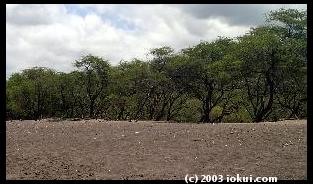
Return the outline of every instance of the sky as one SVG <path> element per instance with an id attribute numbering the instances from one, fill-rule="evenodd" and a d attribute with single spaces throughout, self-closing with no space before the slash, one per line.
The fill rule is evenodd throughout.
<path id="1" fill-rule="evenodd" d="M 6 74 L 7 78 L 13 73 L 37 66 L 53 68 L 58 71 L 69 72 L 75 69 L 73 63 L 83 55 L 88 54 L 96 55 L 108 60 L 113 65 L 117 65 L 121 60 L 128 61 L 134 58 L 146 60 L 150 49 L 165 46 L 169 46 L 178 51 L 183 48 L 190 47 L 202 41 L 212 41 L 220 36 L 229 37 L 235 37 L 245 34 L 252 27 L 264 24 L 264 14 L 272 10 L 283 8 L 307 9 L 307 4 L 251 4 L 239 4 L 233 5 L 221 4 L 203 5 L 199 4 L 177 5 L 171 4 L 137 5 L 133 4 L 113 5 L 108 4 L 102 5 L 85 4 L 81 5 L 60 4 L 56 5 L 6 4 Z"/>

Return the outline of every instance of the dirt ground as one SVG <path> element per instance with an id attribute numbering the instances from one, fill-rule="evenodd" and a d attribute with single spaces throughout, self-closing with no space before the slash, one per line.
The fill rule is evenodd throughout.
<path id="1" fill-rule="evenodd" d="M 6 121 L 6 179 L 13 179 L 107 179 L 129 180 L 140 179 L 183 180 L 186 174 L 209 175 L 235 175 L 256 177 L 261 176 L 275 176 L 278 180 L 301 179 L 307 179 L 307 120 L 256 124 L 248 123 L 197 124 L 185 123 L 129 122 L 119 122 L 100 120 L 62 121 L 53 122 L 46 120 L 39 121 Z"/>

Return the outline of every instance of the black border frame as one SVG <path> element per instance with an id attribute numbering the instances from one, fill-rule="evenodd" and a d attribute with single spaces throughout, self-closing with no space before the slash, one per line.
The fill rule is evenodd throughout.
<path id="1" fill-rule="evenodd" d="M 268 1 L 270 0 L 256 1 L 252 2 L 247 0 L 236 0 L 238 1 L 226 0 L 205 1 L 197 0 L 192 1 L 190 0 L 162 1 L 148 0 L 150 1 L 136 0 L 129 1 L 125 0 L 106 1 L 94 0 L 83 1 L 63 0 L 53 0 L 49 1 L 31 0 L 26 1 L 18 0 L 7 0 L 1 2 L 1 14 L 2 22 L 3 26 L 1 30 L 3 31 L 2 36 L 6 31 L 5 19 L 6 17 L 6 7 L 4 4 L 79 4 L 110 4 L 108 3 L 117 4 L 123 3 L 126 4 L 152 4 L 150 3 L 159 4 L 226 4 L 306 4 L 310 7 L 311 2 L 308 0 L 282 0 Z M 2 121 L 1 126 L 0 132 L 1 136 L 0 144 L 3 149 L 1 149 L 2 153 L 0 154 L 1 162 L 1 166 L 0 170 L 1 176 L 1 180 L 5 180 L 4 182 L 13 183 L 17 182 L 28 183 L 43 183 L 63 183 L 64 180 L 53 181 L 49 180 L 22 180 L 6 180 L 6 171 L 5 159 L 4 155 L 6 155 L 6 132 L 5 134 L 6 126 L 5 120 L 6 114 L 6 106 L 5 102 L 6 96 L 6 86 L 6 51 L 5 53 L 6 44 L 1 49 L 2 62 L 0 62 L 2 66 L 0 68 L 2 70 L 0 73 L 2 80 L 0 80 L 1 91 L 0 94 L 1 95 L 0 102 L 2 110 L 2 116 L 0 116 Z M 312 159 L 309 158 L 311 152 L 310 147 L 311 142 L 309 138 L 311 136 L 309 132 L 312 105 L 311 104 L 311 98 L 312 97 L 308 96 L 308 112 L 307 135 L 307 180 L 278 180 L 278 183 L 309 183 L 313 178 L 310 174 L 310 164 Z M 84 181 L 80 180 L 67 180 L 64 182 L 73 182 L 77 183 L 82 182 L 87 182 L 122 183 L 173 183 L 185 183 L 184 179 L 172 181 L 166 180 L 107 180 L 102 181 L 88 180 Z M 310 52 L 308 52 L 309 56 L 308 69 L 308 81 L 312 81 L 310 78 L 311 75 L 309 71 L 312 69 L 310 62 L 312 57 Z M 312 94 L 310 82 L 308 82 L 308 93 Z M 309 28 L 311 24 L 310 17 L 310 13 L 309 14 L 308 22 Z M 308 30 L 308 37 L 311 38 L 311 30 Z M 308 47 L 310 48 L 310 41 L 308 38 Z M 2 39 L 2 43 L 5 44 L 3 40 Z"/>

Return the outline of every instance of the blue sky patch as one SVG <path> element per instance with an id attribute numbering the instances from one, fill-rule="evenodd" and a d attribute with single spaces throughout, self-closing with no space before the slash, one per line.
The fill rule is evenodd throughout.
<path id="1" fill-rule="evenodd" d="M 104 22 L 110 22 L 111 25 L 119 29 L 121 29 L 127 31 L 135 31 L 136 29 L 135 25 L 132 23 L 128 21 L 121 18 L 116 12 L 112 12 L 112 11 L 98 13 L 93 7 L 87 7 L 89 6 L 84 7 L 75 5 L 65 5 L 65 6 L 67 10 L 70 14 L 74 14 L 79 16 L 84 17 L 89 14 L 95 14 L 99 16 Z"/>

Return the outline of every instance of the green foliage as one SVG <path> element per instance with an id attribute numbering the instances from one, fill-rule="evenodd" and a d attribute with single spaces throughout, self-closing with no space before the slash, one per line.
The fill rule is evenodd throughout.
<path id="1" fill-rule="evenodd" d="M 179 111 L 177 115 L 173 120 L 177 121 L 178 122 L 198 122 L 201 117 L 201 103 L 199 100 L 192 98 L 190 98 L 184 103 L 183 108 Z"/>
<path id="2" fill-rule="evenodd" d="M 95 56 L 88 54 L 90 55 L 83 56 L 73 64 L 83 72 L 80 73 L 80 77 L 83 82 L 81 87 L 86 89 L 86 93 L 88 97 L 89 103 L 88 101 L 89 111 L 89 117 L 94 117 L 95 105 L 99 99 L 100 94 L 101 94 L 108 85 L 108 80 L 109 76 L 108 75 L 110 66 L 107 60 L 104 60 L 100 57 Z"/>
<path id="3" fill-rule="evenodd" d="M 34 67 L 12 75 L 6 82 L 6 100 L 7 118 L 20 119 L 35 119 L 47 117 L 58 117 L 69 118 L 80 117 L 102 118 L 116 120 L 165 120 L 169 121 L 214 123 L 223 122 L 246 122 L 273 121 L 285 118 L 306 118 L 307 114 L 307 12 L 291 9 L 282 9 L 267 13 L 267 24 L 252 29 L 246 34 L 237 38 L 228 38 L 220 37 L 212 41 L 203 41 L 196 45 L 176 52 L 169 46 L 151 49 L 149 53 L 150 59 L 146 61 L 135 59 L 128 61 L 122 61 L 116 66 L 110 66 L 109 61 L 94 55 L 85 55 L 74 62 L 75 71 L 68 73 L 64 73 L 41 67 Z"/>
<path id="4" fill-rule="evenodd" d="M 20 74 L 13 74 L 10 79 L 7 83 L 7 95 L 8 101 L 7 108 L 13 113 L 13 117 L 20 118 L 35 119 L 39 118 L 43 116 L 49 116 L 54 115 L 52 109 L 55 96 L 56 93 L 54 84 L 56 75 L 54 71 L 50 69 L 41 67 L 36 67 L 34 68 L 25 70 Z"/>

